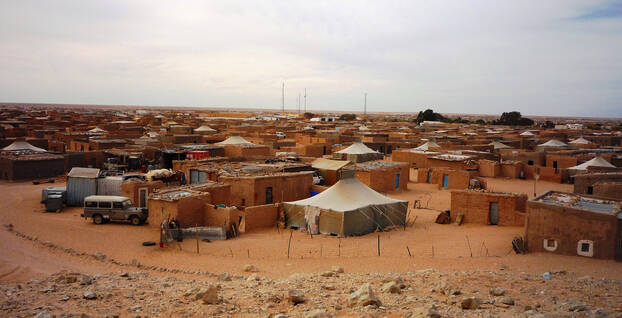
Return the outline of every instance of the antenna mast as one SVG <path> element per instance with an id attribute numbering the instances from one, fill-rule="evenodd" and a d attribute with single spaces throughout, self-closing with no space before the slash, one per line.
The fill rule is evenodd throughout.
<path id="1" fill-rule="evenodd" d="M 285 113 L 284 108 L 284 81 L 282 84 L 282 116 Z"/>
<path id="2" fill-rule="evenodd" d="M 364 115 L 366 118 L 367 104 L 367 93 L 364 93 Z"/>

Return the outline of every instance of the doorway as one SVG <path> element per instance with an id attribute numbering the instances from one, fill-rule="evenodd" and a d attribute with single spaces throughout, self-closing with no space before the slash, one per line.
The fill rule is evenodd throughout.
<path id="1" fill-rule="evenodd" d="M 146 207 L 146 201 L 148 189 L 146 188 L 140 188 L 139 191 L 139 198 L 138 207 Z"/>
<path id="2" fill-rule="evenodd" d="M 399 187 L 399 185 L 400 173 L 399 173 L 395 175 L 395 189 L 398 189 Z"/>
<path id="3" fill-rule="evenodd" d="M 266 187 L 265 194 L 265 204 L 272 204 L 273 202 L 273 200 L 272 187 Z"/>
<path id="4" fill-rule="evenodd" d="M 498 211 L 498 203 L 496 202 L 490 202 L 489 205 L 489 220 L 491 225 L 498 225 L 499 220 Z"/>
<path id="5" fill-rule="evenodd" d="M 448 184 L 449 176 L 446 174 L 443 175 L 442 184 L 443 188 L 447 188 L 448 186 Z"/>

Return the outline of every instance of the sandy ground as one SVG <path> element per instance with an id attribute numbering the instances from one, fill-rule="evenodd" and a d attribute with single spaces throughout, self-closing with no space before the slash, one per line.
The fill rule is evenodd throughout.
<path id="1" fill-rule="evenodd" d="M 620 264 L 612 261 L 544 254 L 515 255 L 511 250 L 511 239 L 523 233 L 523 227 L 510 227 L 471 225 L 438 225 L 433 222 L 438 210 L 450 209 L 450 192 L 428 184 L 409 183 L 407 191 L 389 195 L 411 201 L 420 200 L 428 209 L 409 210 L 410 225 L 405 229 L 342 239 L 320 235 L 311 237 L 302 232 L 272 228 L 244 234 L 238 238 L 226 241 L 199 242 L 199 254 L 196 253 L 196 241 L 190 240 L 164 248 L 141 246 L 142 241 L 157 241 L 159 237 L 157 229 L 150 226 L 135 227 L 128 224 L 109 224 L 97 226 L 79 216 L 81 208 L 66 208 L 62 213 L 44 213 L 40 200 L 41 189 L 48 185 L 1 182 L 0 187 L 0 224 L 13 224 L 15 231 L 37 237 L 39 242 L 49 241 L 59 246 L 89 253 L 99 252 L 117 260 L 128 263 L 135 259 L 142 264 L 195 271 L 241 273 L 244 265 L 250 263 L 261 269 L 265 277 L 278 278 L 301 272 L 321 272 L 333 265 L 343 266 L 350 273 L 391 272 L 403 272 L 427 268 L 448 271 L 487 269 L 498 269 L 501 265 L 517 272 L 538 273 L 563 270 L 597 277 L 622 278 Z M 1 230 L 0 239 L 3 253 L 0 253 L 0 281 L 15 281 L 24 280 L 56 272 L 61 269 L 78 269 L 83 272 L 109 271 L 114 265 L 80 258 L 49 249 L 17 237 L 8 231 Z M 529 193 L 533 192 L 533 183 L 529 181 L 497 179 L 488 179 L 490 187 L 497 191 Z M 571 191 L 573 186 L 544 182 L 538 182 L 538 193 L 551 189 Z M 287 248 L 290 232 L 293 236 L 289 260 L 287 256 Z M 377 256 L 378 237 L 380 237 L 381 256 Z"/>

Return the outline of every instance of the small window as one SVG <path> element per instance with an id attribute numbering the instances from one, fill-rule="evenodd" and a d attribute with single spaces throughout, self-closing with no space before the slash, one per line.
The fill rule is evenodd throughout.
<path id="1" fill-rule="evenodd" d="M 558 167 L 558 162 L 557 161 L 553 161 L 553 168 L 557 169 Z"/>
<path id="2" fill-rule="evenodd" d="M 99 202 L 99 208 L 111 208 L 111 203 L 109 202 Z"/>
<path id="3" fill-rule="evenodd" d="M 587 194 L 592 195 L 593 193 L 593 186 L 588 186 L 587 189 Z"/>
<path id="4" fill-rule="evenodd" d="M 535 165 L 534 164 L 534 161 L 533 160 L 529 160 L 527 164 L 531 166 Z"/>
<path id="5" fill-rule="evenodd" d="M 581 256 L 592 257 L 593 257 L 594 251 L 594 245 L 593 241 L 589 240 L 579 240 L 577 244 L 577 254 Z"/>
<path id="6" fill-rule="evenodd" d="M 85 207 L 96 208 L 97 206 L 97 202 L 95 201 L 86 201 L 85 203 Z"/>
<path id="7" fill-rule="evenodd" d="M 558 242 L 554 239 L 544 239 L 543 242 L 543 246 L 546 251 L 552 252 L 556 251 L 558 246 Z"/>
<path id="8" fill-rule="evenodd" d="M 123 207 L 123 202 L 113 202 L 113 208 L 118 209 L 122 209 Z"/>

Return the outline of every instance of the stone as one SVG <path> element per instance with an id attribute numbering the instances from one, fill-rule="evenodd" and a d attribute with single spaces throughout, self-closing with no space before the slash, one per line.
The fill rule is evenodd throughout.
<path id="1" fill-rule="evenodd" d="M 65 274 L 60 276 L 55 279 L 55 282 L 61 284 L 70 284 L 74 283 L 78 281 L 78 275 L 74 274 Z"/>
<path id="2" fill-rule="evenodd" d="M 205 289 L 200 292 L 200 296 L 199 297 L 203 302 L 203 304 L 211 304 L 209 305 L 218 304 L 219 302 L 218 291 L 216 286 L 210 285 Z"/>
<path id="3" fill-rule="evenodd" d="M 83 297 L 84 299 L 91 300 L 97 299 L 97 296 L 95 292 L 91 291 L 86 291 L 85 293 L 84 291 Z"/>
<path id="4" fill-rule="evenodd" d="M 100 252 L 98 252 L 94 254 L 94 256 L 96 259 L 101 261 L 106 259 L 106 255 L 105 255 Z"/>
<path id="5" fill-rule="evenodd" d="M 128 272 L 124 272 L 120 274 L 120 277 L 129 277 L 129 273 Z"/>
<path id="6" fill-rule="evenodd" d="M 33 317 L 37 318 L 53 318 L 54 316 L 48 312 L 40 312 L 35 316 Z"/>
<path id="7" fill-rule="evenodd" d="M 278 314 L 272 316 L 272 318 L 288 318 L 288 316 L 287 315 L 282 313 L 278 313 Z"/>
<path id="8" fill-rule="evenodd" d="M 302 290 L 294 289 L 290 289 L 288 292 L 288 299 L 291 303 L 295 305 L 301 303 L 305 302 L 304 292 Z"/>
<path id="9" fill-rule="evenodd" d="M 331 277 L 335 276 L 335 272 L 331 271 L 328 271 L 321 273 L 320 276 L 325 277 Z"/>
<path id="10" fill-rule="evenodd" d="M 490 290 L 490 294 L 493 296 L 503 296 L 505 294 L 506 290 L 503 288 L 499 287 L 495 287 Z"/>
<path id="11" fill-rule="evenodd" d="M 243 270 L 246 272 L 256 272 L 258 271 L 256 267 L 255 266 L 250 264 L 245 264 Z"/>
<path id="12" fill-rule="evenodd" d="M 461 302 L 461 308 L 464 309 L 478 309 L 481 304 L 482 304 L 482 300 L 476 297 L 466 297 L 468 298 L 463 298 Z"/>
<path id="13" fill-rule="evenodd" d="M 332 271 L 336 273 L 344 273 L 344 269 L 341 267 L 337 266 L 333 266 L 331 270 Z"/>
<path id="14" fill-rule="evenodd" d="M 573 303 L 568 307 L 569 311 L 576 312 L 585 311 L 588 309 L 586 305 L 582 303 Z"/>
<path id="15" fill-rule="evenodd" d="M 391 281 L 386 283 L 381 287 L 381 291 L 387 293 L 398 293 L 400 292 L 400 288 L 398 284 L 394 281 Z"/>
<path id="16" fill-rule="evenodd" d="M 456 295 L 460 295 L 461 293 L 461 291 L 453 286 L 449 284 L 446 282 L 442 282 L 439 288 L 439 291 L 443 294 L 447 296 Z"/>
<path id="17" fill-rule="evenodd" d="M 324 309 L 316 309 L 306 312 L 304 315 L 305 318 L 326 318 L 333 317 Z"/>
<path id="18" fill-rule="evenodd" d="M 365 283 L 356 291 L 350 294 L 348 301 L 348 305 L 351 307 L 358 306 L 362 306 L 362 307 L 371 305 L 374 306 L 381 306 L 381 302 L 375 295 L 371 287 L 371 283 Z"/>
<path id="19" fill-rule="evenodd" d="M 91 276 L 87 275 L 81 275 L 81 280 L 80 284 L 83 285 L 91 285 L 93 280 Z"/>
<path id="20" fill-rule="evenodd" d="M 506 296 L 499 299 L 499 301 L 503 304 L 512 306 L 515 305 L 515 301 L 514 298 Z"/>
<path id="21" fill-rule="evenodd" d="M 247 281 L 259 281 L 260 279 L 260 278 L 257 274 L 254 274 L 250 275 L 247 279 Z"/>
<path id="22" fill-rule="evenodd" d="M 610 314 L 602 309 L 597 309 L 592 312 L 592 317 L 595 318 L 606 318 L 610 317 Z"/>
<path id="23" fill-rule="evenodd" d="M 232 280 L 230 274 L 229 274 L 225 272 L 226 273 L 222 273 L 218 275 L 218 280 L 223 281 L 230 281 Z"/>

